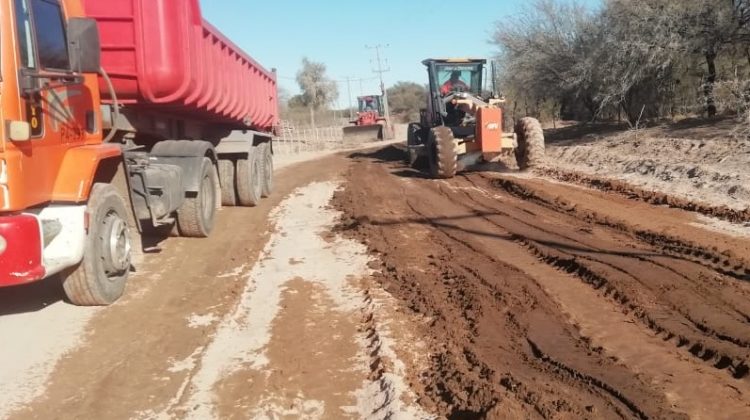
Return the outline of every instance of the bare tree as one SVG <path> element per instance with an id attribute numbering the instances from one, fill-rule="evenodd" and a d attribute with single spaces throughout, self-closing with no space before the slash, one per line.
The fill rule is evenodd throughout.
<path id="1" fill-rule="evenodd" d="M 679 3 L 678 14 L 674 17 L 681 20 L 683 24 L 681 34 L 689 52 L 699 54 L 704 57 L 706 65 L 706 74 L 704 88 L 707 114 L 712 117 L 717 111 L 714 94 L 714 88 L 717 81 L 717 58 L 729 46 L 741 42 L 746 44 L 750 39 L 747 29 L 750 18 L 748 11 L 748 6 L 745 0 L 723 0 L 719 1 L 699 0 L 686 0 Z"/>
<path id="2" fill-rule="evenodd" d="M 531 113 L 538 113 L 542 103 L 549 101 L 560 104 L 572 97 L 582 101 L 593 115 L 599 107 L 595 98 L 596 82 L 589 60 L 600 34 L 595 25 L 595 15 L 578 3 L 563 3 L 552 0 L 534 0 L 522 15 L 497 23 L 492 42 L 499 47 L 499 63 L 501 67 L 501 85 L 506 93 L 513 99 L 524 102 L 524 107 L 529 107 Z"/>
<path id="3" fill-rule="evenodd" d="M 590 118 L 624 112 L 631 124 L 642 117 L 648 119 L 675 114 L 678 99 L 683 110 L 701 106 L 708 116 L 716 116 L 719 106 L 736 111 L 750 108 L 750 84 L 745 82 L 750 71 L 750 0 L 606 0 L 600 9 L 592 11 L 576 3 L 559 0 L 534 0 L 522 15 L 498 23 L 492 41 L 499 49 L 499 58 L 502 65 L 502 87 L 515 100 L 514 108 L 521 106 L 532 113 L 549 108 L 550 103 L 562 107 L 561 114 L 573 110 L 580 119 L 580 110 L 587 109 Z M 722 89 L 718 94 L 732 96 L 721 98 L 722 104 L 717 103 L 717 82 Z M 746 98 L 748 103 L 740 106 L 730 102 Z M 744 54 L 742 66 L 735 61 L 740 54 Z M 725 87 L 730 82 L 732 89 Z"/>
<path id="4" fill-rule="evenodd" d="M 338 96 L 338 85 L 327 77 L 325 64 L 312 61 L 307 58 L 303 58 L 302 63 L 302 67 L 297 74 L 296 79 L 302 93 L 297 99 L 309 109 L 311 125 L 315 129 L 315 112 L 320 108 L 328 105 L 335 101 Z"/>
<path id="5" fill-rule="evenodd" d="M 590 64 L 597 68 L 601 88 L 598 99 L 601 108 L 612 107 L 622 109 L 631 123 L 643 116 L 653 117 L 660 115 L 660 103 L 670 98 L 676 58 L 685 53 L 680 34 L 680 22 L 674 18 L 675 13 L 671 12 L 671 3 L 663 0 L 609 0 L 600 17 L 600 25 L 602 29 L 601 42 L 594 51 Z"/>
<path id="6" fill-rule="evenodd" d="M 729 46 L 750 41 L 750 8 L 746 0 L 610 0 L 607 4 L 605 13 L 609 26 L 618 31 L 615 38 L 620 45 L 620 50 L 639 55 L 638 65 L 643 67 L 627 73 L 633 75 L 656 72 L 658 78 L 669 78 L 668 73 L 677 60 L 686 56 L 701 56 L 706 66 L 703 87 L 706 113 L 710 116 L 716 115 L 717 110 L 714 94 L 714 87 L 717 81 L 717 58 Z M 633 79 L 624 79 L 632 82 L 647 78 L 637 76 Z"/>

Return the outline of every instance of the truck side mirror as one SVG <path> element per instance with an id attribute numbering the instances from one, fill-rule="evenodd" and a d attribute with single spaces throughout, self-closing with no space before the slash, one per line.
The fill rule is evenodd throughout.
<path id="1" fill-rule="evenodd" d="M 73 71 L 80 73 L 99 73 L 101 65 L 100 40 L 99 33 L 96 21 L 90 18 L 79 18 L 77 17 L 68 19 L 67 29 L 68 47 L 71 67 Z"/>

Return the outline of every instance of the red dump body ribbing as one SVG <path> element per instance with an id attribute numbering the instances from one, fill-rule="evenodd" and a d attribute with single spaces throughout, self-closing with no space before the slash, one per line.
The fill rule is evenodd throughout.
<path id="1" fill-rule="evenodd" d="M 198 0 L 83 0 L 86 14 L 98 21 L 102 44 L 102 65 L 112 79 L 119 101 L 124 104 L 186 116 L 190 118 L 233 125 L 239 128 L 250 127 L 257 130 L 270 131 L 278 120 L 277 91 L 275 74 L 266 70 L 202 18 Z M 106 85 L 101 83 L 103 99 L 110 99 Z"/>

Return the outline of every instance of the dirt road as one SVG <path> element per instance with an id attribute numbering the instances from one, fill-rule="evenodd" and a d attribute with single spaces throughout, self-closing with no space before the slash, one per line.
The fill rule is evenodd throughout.
<path id="1" fill-rule="evenodd" d="M 392 145 L 368 151 L 325 156 L 279 170 L 276 194 L 256 209 L 225 209 L 211 240 L 161 239 L 154 242 L 161 255 L 148 255 L 135 273 L 124 300 L 106 309 L 81 309 L 66 304 L 55 281 L 20 289 L 0 290 L 0 335 L 0 418 L 88 419 L 335 418 L 744 418 L 750 411 L 750 288 L 749 284 L 750 236 L 743 228 L 702 218 L 695 214 L 562 183 L 509 174 L 473 173 L 448 181 L 430 181 L 401 163 L 403 152 Z"/>
<path id="2" fill-rule="evenodd" d="M 432 351 L 429 368 L 423 380 L 430 409 L 449 417 L 466 415 L 514 418 L 746 418 L 750 411 L 750 388 L 747 365 L 750 353 L 750 288 L 748 284 L 749 239 L 707 231 L 694 214 L 557 183 L 507 175 L 473 173 L 448 181 L 426 180 L 416 171 L 404 169 L 401 150 L 386 148 L 372 153 L 355 155 L 345 191 L 337 195 L 336 206 L 349 216 L 340 229 L 350 237 L 365 242 L 382 263 L 381 283 L 407 306 L 430 321 L 422 331 Z"/>
<path id="3" fill-rule="evenodd" d="M 132 277 L 125 298 L 111 307 L 98 309 L 77 308 L 61 301 L 60 285 L 53 281 L 29 288 L 0 290 L 0 333 L 5 339 L 0 354 L 0 418 L 80 419 L 183 418 L 278 418 L 385 417 L 395 414 L 412 418 L 427 417 L 416 405 L 405 378 L 406 363 L 415 364 L 421 356 L 413 346 L 421 341 L 401 325 L 410 322 L 393 300 L 373 284 L 368 266 L 370 258 L 361 244 L 330 234 L 340 215 L 328 206 L 348 163 L 343 157 L 320 154 L 315 160 L 279 170 L 275 195 L 256 209 L 224 208 L 211 239 L 157 238 L 158 255 L 147 255 Z"/>

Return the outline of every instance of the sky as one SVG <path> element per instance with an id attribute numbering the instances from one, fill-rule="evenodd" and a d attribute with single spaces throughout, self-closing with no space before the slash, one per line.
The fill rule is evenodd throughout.
<path id="1" fill-rule="evenodd" d="M 497 49 L 489 43 L 495 25 L 522 12 L 529 0 L 476 0 L 472 1 L 406 0 L 355 1 L 331 0 L 308 1 L 301 0 L 200 0 L 203 16 L 265 67 L 277 69 L 280 87 L 295 95 L 299 90 L 294 79 L 303 57 L 326 64 L 329 77 L 338 81 L 340 94 L 337 106 L 348 107 L 346 78 L 356 79 L 350 83 L 352 96 L 379 93 L 374 49 L 369 49 L 365 46 L 383 45 L 382 55 L 389 71 L 383 75 L 387 87 L 398 81 L 410 81 L 426 84 L 426 71 L 421 62 L 425 58 L 448 57 L 473 57 L 486 58 L 494 55 Z M 581 0 L 588 5 L 596 6 L 602 0 Z"/>

